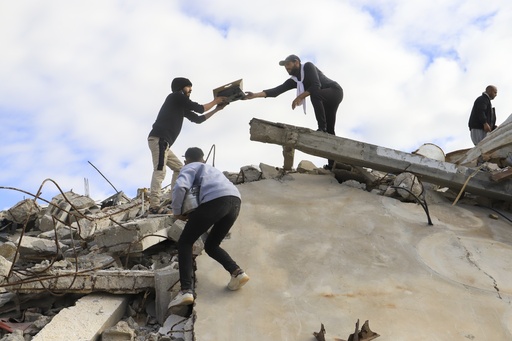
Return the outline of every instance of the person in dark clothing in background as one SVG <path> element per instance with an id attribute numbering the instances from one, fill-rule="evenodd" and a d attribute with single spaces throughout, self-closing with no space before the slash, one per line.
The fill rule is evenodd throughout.
<path id="1" fill-rule="evenodd" d="M 185 165 L 181 170 L 173 190 L 173 197 L 172 208 L 174 216 L 178 219 L 187 221 L 178 241 L 178 259 L 181 291 L 169 302 L 168 309 L 177 306 L 193 304 L 194 294 L 192 277 L 193 273 L 193 243 L 211 228 L 204 243 L 204 250 L 212 258 L 221 264 L 231 277 L 227 287 L 231 290 L 238 290 L 249 281 L 249 277 L 220 245 L 237 219 L 241 206 L 241 196 L 237 187 L 219 170 L 204 163 L 204 153 L 200 148 L 192 147 L 185 152 Z M 186 216 L 183 209 L 186 192 L 194 186 L 199 186 L 198 207 Z"/>
<path id="2" fill-rule="evenodd" d="M 306 104 L 305 99 L 309 96 L 313 107 L 318 125 L 318 131 L 327 132 L 328 134 L 335 135 L 335 128 L 336 116 L 338 108 L 343 99 L 343 89 L 338 83 L 326 77 L 313 63 L 309 62 L 302 64 L 300 58 L 295 55 L 290 55 L 278 63 L 283 66 L 291 77 L 280 85 L 274 88 L 255 93 L 251 92 L 246 92 L 245 99 L 252 99 L 262 97 L 276 97 L 285 92 L 292 89 L 297 89 L 297 96 L 292 102 L 292 109 L 302 105 L 306 113 Z M 333 160 L 328 160 L 328 164 L 323 168 L 331 169 L 334 162 Z"/>
<path id="3" fill-rule="evenodd" d="M 485 138 L 487 134 L 497 128 L 496 123 L 496 117 L 495 110 L 492 106 L 491 102 L 497 95 L 497 87 L 489 84 L 481 95 L 475 101 L 473 105 L 468 124 L 470 131 L 470 135 L 473 143 L 476 145 Z"/>
<path id="4" fill-rule="evenodd" d="M 173 176 L 171 182 L 171 189 L 174 184 L 183 164 L 170 149 L 181 131 L 184 118 L 198 124 L 202 123 L 227 105 L 226 97 L 217 97 L 210 102 L 202 105 L 190 100 L 190 96 L 192 89 L 192 83 L 187 78 L 177 77 L 172 80 L 171 85 L 172 93 L 168 95 L 163 104 L 148 136 L 148 144 L 151 152 L 153 165 L 153 170 L 151 182 L 149 200 L 150 202 L 149 213 L 153 214 L 162 213 L 171 213 L 164 209 L 160 210 L 161 192 L 162 183 L 165 178 L 167 165 L 173 172 Z M 215 109 L 203 115 L 199 115 L 212 109 L 216 105 Z"/>

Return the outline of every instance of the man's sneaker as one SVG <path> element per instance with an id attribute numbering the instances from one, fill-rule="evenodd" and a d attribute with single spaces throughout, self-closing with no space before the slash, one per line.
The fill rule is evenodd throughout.
<path id="1" fill-rule="evenodd" d="M 168 309 L 172 307 L 177 306 L 189 305 L 193 303 L 194 299 L 193 294 L 191 290 L 186 290 L 188 291 L 179 291 L 179 292 L 169 304 Z"/>
<path id="2" fill-rule="evenodd" d="M 246 273 L 242 271 L 237 274 L 232 275 L 231 278 L 230 282 L 228 284 L 228 289 L 232 290 L 234 291 L 239 289 L 248 282 L 250 278 L 249 277 Z"/>

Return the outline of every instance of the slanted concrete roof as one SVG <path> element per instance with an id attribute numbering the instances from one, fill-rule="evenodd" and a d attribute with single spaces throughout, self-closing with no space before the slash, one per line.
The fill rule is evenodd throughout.
<path id="1" fill-rule="evenodd" d="M 356 320 L 369 320 L 370 328 L 381 336 L 376 340 L 512 340 L 512 224 L 504 218 L 492 219 L 488 215 L 493 212 L 483 207 L 455 205 L 442 198 L 427 203 L 434 226 L 427 225 L 427 216 L 420 205 L 403 202 L 339 184 L 332 177 L 294 174 L 285 181 L 267 180 L 239 185 L 243 200 L 241 214 L 229 238 L 222 245 L 252 278 L 240 291 L 231 292 L 226 289 L 229 276 L 220 265 L 203 253 L 198 257 L 195 338 L 200 341 L 237 340 L 251 341 L 272 340 L 286 341 L 315 340 L 313 334 L 324 324 L 326 331 L 325 340 L 346 339 L 354 331 Z"/>

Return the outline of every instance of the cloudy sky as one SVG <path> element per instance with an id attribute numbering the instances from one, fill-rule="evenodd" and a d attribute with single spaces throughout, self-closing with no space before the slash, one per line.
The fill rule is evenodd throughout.
<path id="1" fill-rule="evenodd" d="M 236 1 L 220 0 L 162 0 L 140 1 L 88 0 L 4 1 L 0 2 L 0 130 L 0 210 L 9 208 L 29 195 L 6 187 L 18 189 L 35 194 L 41 186 L 43 198 L 50 200 L 60 189 L 85 195 L 87 181 L 90 197 L 101 201 L 116 192 L 103 176 L 131 198 L 138 188 L 149 187 L 152 169 L 147 137 L 158 111 L 169 91 L 172 78 L 180 76 L 189 78 L 193 84 L 192 100 L 204 104 L 212 99 L 212 89 L 243 77 L 245 91 L 258 91 L 281 84 L 289 76 L 277 62 L 293 52 L 306 61 L 312 61 L 330 78 L 339 82 L 346 93 L 337 114 L 336 135 L 407 152 L 413 151 L 425 143 L 435 143 L 446 152 L 472 147 L 467 122 L 472 103 L 489 83 L 498 86 L 498 97 L 493 101 L 500 124 L 512 113 L 512 80 L 510 76 L 512 4 L 511 0 L 319 0 L 307 2 L 283 0 Z M 179 156 L 190 146 L 199 146 L 207 153 L 215 144 L 215 166 L 223 171 L 238 172 L 241 166 L 265 164 L 282 167 L 283 161 L 280 146 L 250 141 L 249 122 L 253 118 L 317 129 L 314 114 L 291 109 L 294 90 L 277 97 L 234 102 L 200 126 L 185 120 L 182 132 L 172 149 Z M 321 167 L 326 160 L 297 152 L 294 166 L 306 158 Z"/>

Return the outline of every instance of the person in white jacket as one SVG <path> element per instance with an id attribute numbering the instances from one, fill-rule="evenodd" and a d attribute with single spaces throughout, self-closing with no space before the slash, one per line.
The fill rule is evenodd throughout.
<path id="1" fill-rule="evenodd" d="M 183 231 L 177 243 L 178 251 L 180 282 L 181 290 L 169 304 L 168 308 L 180 305 L 191 305 L 194 300 L 194 295 L 192 279 L 193 271 L 193 243 L 211 228 L 203 248 L 207 254 L 221 264 L 232 276 L 227 286 L 231 290 L 238 290 L 249 280 L 249 276 L 243 271 L 225 250 L 219 246 L 228 233 L 238 217 L 241 205 L 241 196 L 236 186 L 220 171 L 204 162 L 204 153 L 199 147 L 188 148 L 185 154 L 185 164 L 181 170 L 172 191 L 173 200 L 171 206 L 174 216 L 178 219 L 187 221 Z M 198 207 L 193 211 L 185 215 L 183 207 L 186 191 L 195 186 L 199 186 Z"/>

